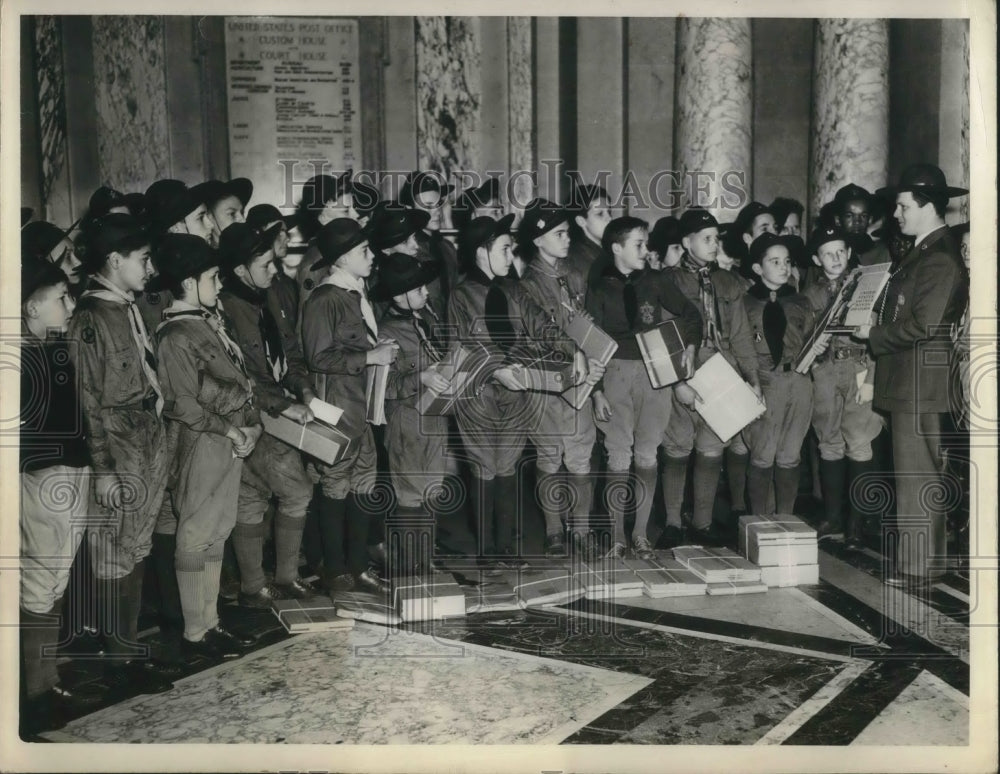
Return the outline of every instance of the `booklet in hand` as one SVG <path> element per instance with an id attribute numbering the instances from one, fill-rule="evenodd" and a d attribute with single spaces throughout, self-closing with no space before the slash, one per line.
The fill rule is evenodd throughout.
<path id="1" fill-rule="evenodd" d="M 646 369 L 653 387 L 659 389 L 675 383 L 686 377 L 686 371 L 682 363 L 685 348 L 685 344 L 674 320 L 669 320 L 654 328 L 635 334 Z"/>
<path id="2" fill-rule="evenodd" d="M 721 440 L 726 442 L 765 412 L 766 407 L 723 355 L 717 352 L 704 363 L 686 383 L 700 396 L 694 408 Z"/>

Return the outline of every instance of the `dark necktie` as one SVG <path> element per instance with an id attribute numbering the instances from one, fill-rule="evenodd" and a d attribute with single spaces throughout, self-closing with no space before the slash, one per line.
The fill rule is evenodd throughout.
<path id="1" fill-rule="evenodd" d="M 515 340 L 514 329 L 509 317 L 509 304 L 505 294 L 495 278 L 490 284 L 486 297 L 484 310 L 486 327 L 491 339 L 506 354 Z"/>

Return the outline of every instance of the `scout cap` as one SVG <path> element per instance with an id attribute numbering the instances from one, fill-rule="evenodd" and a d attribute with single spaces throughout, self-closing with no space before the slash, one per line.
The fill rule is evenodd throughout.
<path id="1" fill-rule="evenodd" d="M 459 237 L 460 248 L 469 255 L 473 255 L 476 249 L 491 240 L 510 233 L 515 214 L 511 213 L 498 220 L 485 216 L 473 219 L 462 232 Z"/>
<path id="2" fill-rule="evenodd" d="M 518 230 L 519 242 L 525 245 L 529 244 L 536 238 L 545 234 L 564 222 L 568 222 L 571 214 L 554 202 L 544 199 L 536 198 L 529 203 L 524 212 Z M 510 217 L 513 223 L 513 215 L 504 217 Z"/>
<path id="3" fill-rule="evenodd" d="M 378 282 L 375 288 L 375 299 L 386 301 L 429 283 L 441 274 L 441 263 L 436 260 L 423 261 L 403 253 L 392 253 L 379 256 L 375 262 L 378 275 Z"/>
<path id="4" fill-rule="evenodd" d="M 815 229 L 808 242 L 806 248 L 809 256 L 818 255 L 819 248 L 825 244 L 832 241 L 843 241 L 846 245 L 850 245 L 850 239 L 847 233 L 837 226 L 822 226 Z"/>
<path id="5" fill-rule="evenodd" d="M 72 229 L 64 230 L 46 221 L 34 221 L 26 224 L 21 230 L 21 250 L 22 258 L 27 257 L 46 259 L 53 249 L 69 236 Z"/>
<path id="6" fill-rule="evenodd" d="M 740 235 L 748 233 L 755 219 L 760 215 L 770 213 L 770 209 L 760 202 L 752 201 L 741 210 L 736 219 L 734 225 Z"/>
<path id="7" fill-rule="evenodd" d="M 253 190 L 253 183 L 247 178 L 239 177 L 226 182 L 215 180 L 206 181 L 201 187 L 203 202 L 210 208 L 224 198 L 231 196 L 237 197 L 244 209 L 252 196 Z"/>
<path id="8" fill-rule="evenodd" d="M 83 265 L 83 271 L 92 274 L 100 270 L 111 253 L 116 252 L 126 254 L 152 243 L 151 238 L 146 226 L 137 218 L 130 214 L 112 213 L 93 222 L 87 234 L 86 249 L 80 257 Z"/>
<path id="9" fill-rule="evenodd" d="M 270 204 L 258 204 L 248 210 L 246 214 L 246 224 L 263 231 L 267 226 L 279 222 L 283 222 L 286 228 L 292 228 L 297 221 L 297 215 L 285 215 L 280 212 L 277 207 Z"/>
<path id="10" fill-rule="evenodd" d="M 670 245 L 681 243 L 680 221 L 674 216 L 666 216 L 658 219 L 649 233 L 647 244 L 649 249 L 656 252 L 662 256 Z"/>
<path id="11" fill-rule="evenodd" d="M 146 191 L 144 197 L 150 226 L 154 234 L 163 234 L 172 226 L 181 221 L 204 203 L 203 190 L 204 184 L 191 188 L 181 181 L 172 179 L 164 179 L 154 182 Z"/>
<path id="12" fill-rule="evenodd" d="M 433 171 L 414 171 L 407 175 L 399 194 L 399 199 L 405 206 L 413 206 L 417 195 L 429 191 L 437 192 L 442 198 L 454 190 L 455 186 L 445 183 L 440 179 L 440 173 Z"/>
<path id="13" fill-rule="evenodd" d="M 679 233 L 681 238 L 691 235 L 707 228 L 718 228 L 719 224 L 716 218 L 709 212 L 702 208 L 692 208 L 683 213 L 679 221 Z"/>
<path id="14" fill-rule="evenodd" d="M 22 303 L 28 300 L 32 294 L 43 288 L 55 286 L 59 284 L 68 282 L 66 274 L 57 266 L 49 261 L 31 256 L 24 256 L 21 263 L 21 297 Z"/>
<path id="15" fill-rule="evenodd" d="M 755 239 L 750 246 L 749 251 L 751 263 L 759 263 L 768 249 L 774 246 L 779 245 L 786 247 L 793 263 L 803 248 L 803 241 L 798 237 L 787 235 L 779 235 L 769 232 L 765 232 Z"/>

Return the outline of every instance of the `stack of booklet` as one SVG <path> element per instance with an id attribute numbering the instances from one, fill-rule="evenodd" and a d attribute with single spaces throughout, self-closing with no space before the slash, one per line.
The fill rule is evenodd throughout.
<path id="1" fill-rule="evenodd" d="M 685 345 L 674 320 L 669 320 L 652 329 L 634 335 L 636 339 L 652 386 L 657 389 L 673 384 L 687 376 L 686 371 L 681 361 L 685 350 Z"/>
<path id="2" fill-rule="evenodd" d="M 338 616 L 335 605 L 329 597 L 318 596 L 308 599 L 275 600 L 272 604 L 272 609 L 279 621 L 289 633 L 296 634 L 300 633 L 351 630 L 354 621 Z"/>
<path id="3" fill-rule="evenodd" d="M 545 570 L 525 572 L 520 575 L 514 589 L 517 600 L 527 607 L 565 604 L 575 601 L 584 595 L 584 590 L 577 579 L 564 569 Z"/>
<path id="4" fill-rule="evenodd" d="M 772 515 L 768 516 L 746 515 L 739 518 L 739 549 L 741 554 L 761 568 L 763 581 L 769 586 L 783 587 L 819 583 L 817 532 L 795 515 Z"/>
<path id="5" fill-rule="evenodd" d="M 634 573 L 643 585 L 642 592 L 646 597 L 657 598 L 702 595 L 707 594 L 707 584 L 678 560 L 666 558 L 659 558 L 652 560 L 629 559 L 624 561 L 625 567 Z"/>
<path id="6" fill-rule="evenodd" d="M 575 577 L 585 590 L 587 599 L 614 600 L 642 596 L 644 584 L 633 571 L 619 561 L 595 562 L 581 564 L 576 572 Z"/>
<path id="7" fill-rule="evenodd" d="M 674 548 L 674 557 L 707 584 L 707 594 L 712 595 L 766 592 L 767 587 L 762 581 L 761 568 L 727 548 L 686 546 Z"/>

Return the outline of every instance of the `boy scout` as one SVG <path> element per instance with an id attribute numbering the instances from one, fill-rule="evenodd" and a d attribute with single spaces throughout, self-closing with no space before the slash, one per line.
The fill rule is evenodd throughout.
<path id="1" fill-rule="evenodd" d="M 674 281 L 683 294 L 694 304 L 702 318 L 704 333 L 695 363 L 698 368 L 715 353 L 721 353 L 743 376 L 760 396 L 756 357 L 742 299 L 745 287 L 730 272 L 714 270 L 713 265 L 718 252 L 718 222 L 705 209 L 689 209 L 680 218 L 680 234 L 684 251 L 681 265 L 671 271 Z M 694 508 L 691 539 L 695 544 L 708 545 L 726 542 L 721 530 L 713 529 L 712 514 L 722 462 L 723 450 L 730 445 L 721 441 L 694 410 L 697 396 L 683 381 L 674 386 L 670 419 L 663 438 L 666 460 L 661 480 L 667 517 L 666 533 L 663 539 L 668 546 L 683 542 L 681 514 L 690 453 L 695 450 L 693 489 Z"/>
<path id="2" fill-rule="evenodd" d="M 750 453 L 750 467 L 747 478 L 747 490 L 753 514 L 792 514 L 798 488 L 800 453 L 812 413 L 812 392 L 809 376 L 795 372 L 794 363 L 816 317 L 808 299 L 788 284 L 792 269 L 791 256 L 801 243 L 798 238 L 764 233 L 750 244 L 750 264 L 758 279 L 743 298 L 757 356 L 758 376 L 767 408 L 766 413 L 746 429 L 745 437 Z M 776 511 L 768 506 L 772 477 Z"/>
<path id="3" fill-rule="evenodd" d="M 212 180 L 203 184 L 203 199 L 208 210 L 215 222 L 216 229 L 220 235 L 231 224 L 235 222 L 245 222 L 245 209 L 253 194 L 253 184 L 248 178 L 235 178 L 227 182 Z"/>
<path id="4" fill-rule="evenodd" d="M 323 280 L 329 272 L 324 268 L 315 271 L 312 266 L 322 257 L 313 240 L 323 226 L 335 219 L 344 218 L 358 220 L 358 213 L 354 206 L 352 182 L 350 172 L 344 172 L 338 176 L 316 175 L 303 185 L 295 213 L 296 223 L 303 240 L 309 244 L 306 250 L 296 276 L 299 305 L 297 319 L 301 319 L 301 311 L 307 297 Z"/>
<path id="5" fill-rule="evenodd" d="M 22 259 L 44 260 L 55 265 L 65 273 L 69 286 L 76 298 L 83 290 L 85 273 L 75 245 L 69 237 L 73 230 L 73 225 L 66 231 L 46 221 L 35 221 L 26 224 L 21 230 L 21 251 Z"/>
<path id="6" fill-rule="evenodd" d="M 445 416 L 421 415 L 417 409 L 417 401 L 424 388 L 442 392 L 448 388 L 448 380 L 428 367 L 445 356 L 445 342 L 438 338 L 435 321 L 427 309 L 429 294 L 427 286 L 441 272 L 438 262 L 420 260 L 401 253 L 391 253 L 377 258 L 380 281 L 377 288 L 377 299 L 390 304 L 379 322 L 380 333 L 399 344 L 398 357 L 390 368 L 386 392 L 385 410 L 387 422 L 385 441 L 391 480 L 398 504 L 397 514 L 416 515 L 435 512 L 434 492 L 439 491 L 446 469 L 445 450 L 449 423 Z"/>
<path id="7" fill-rule="evenodd" d="M 296 335 L 283 315 L 271 287 L 275 274 L 273 244 L 282 224 L 276 224 L 261 232 L 246 223 L 233 223 L 221 233 L 220 248 L 224 288 L 219 298 L 232 325 L 234 338 L 243 354 L 246 371 L 253 384 L 256 406 L 273 416 L 281 414 L 303 424 L 315 419 L 308 405 L 315 396 Z M 268 609 L 278 597 L 304 598 L 310 593 L 298 578 L 298 561 L 306 513 L 313 489 L 302 462 L 300 451 L 265 432 L 243 464 L 237 520 L 231 536 L 241 575 L 240 605 Z M 273 585 L 266 583 L 262 562 L 265 527 L 264 516 L 272 495 L 277 499 L 277 512 L 274 524 L 276 565 Z"/>
<path id="8" fill-rule="evenodd" d="M 155 285 L 170 288 L 173 300 L 157 330 L 159 359 L 158 375 L 163 386 L 164 412 L 178 427 L 177 447 L 172 467 L 172 504 L 177 517 L 175 567 L 184 624 L 183 645 L 188 654 L 228 658 L 240 655 L 252 642 L 220 626 L 217 607 L 224 544 L 235 524 L 243 459 L 251 454 L 262 433 L 259 414 L 253 403 L 253 385 L 245 370 L 243 353 L 231 337 L 215 304 L 221 284 L 218 277 L 219 255 L 204 240 L 189 234 L 167 234 L 157 247 L 158 274 Z"/>
<path id="9" fill-rule="evenodd" d="M 151 538 L 163 496 L 168 471 L 169 457 L 162 414 L 163 402 L 154 349 L 134 297 L 143 291 L 151 271 L 149 238 L 135 217 L 114 213 L 103 218 L 93 231 L 92 242 L 86 252 L 91 285 L 81 298 L 68 331 L 77 344 L 70 352 L 80 379 L 80 396 L 97 504 L 104 509 L 100 523 L 88 531 L 94 572 L 101 588 L 105 613 L 111 617 L 105 653 L 124 662 L 111 669 L 113 679 L 129 686 L 139 684 L 150 691 L 167 690 L 171 684 L 161 677 L 152 662 L 135 659 L 144 562 L 151 549 Z"/>
<path id="10" fill-rule="evenodd" d="M 774 216 L 766 206 L 756 201 L 750 201 L 738 214 L 734 222 L 728 230 L 724 251 L 738 262 L 742 275 L 753 282 L 755 278 L 748 256 L 749 247 L 756 238 L 764 233 L 776 233 Z"/>
<path id="11" fill-rule="evenodd" d="M 631 547 L 638 558 L 650 558 L 653 552 L 646 531 L 657 480 L 657 450 L 670 417 L 672 390 L 652 388 L 634 334 L 653 328 L 665 320 L 664 311 L 679 318 L 678 326 L 681 337 L 687 344 L 684 359 L 689 377 L 693 372 L 695 348 L 702 338 L 702 322 L 697 310 L 681 293 L 670 274 L 648 270 L 646 265 L 647 223 L 634 217 L 621 217 L 608 224 L 602 241 L 608 258 L 602 260 L 603 268 L 588 290 L 586 307 L 595 324 L 616 340 L 618 347 L 593 395 L 594 413 L 598 428 L 603 431 L 610 475 L 604 489 L 609 511 L 614 519 L 613 545 L 607 556 L 620 559 L 625 558 L 627 541 L 624 524 L 624 499 L 621 494 L 630 484 L 629 468 L 635 460 L 635 478 L 631 486 L 635 503 L 636 519 Z"/>
<path id="12" fill-rule="evenodd" d="M 537 349 L 539 356 L 552 351 L 561 337 L 559 329 L 509 274 L 513 261 L 510 228 L 515 216 L 511 213 L 498 221 L 485 217 L 473 219 L 459 237 L 467 271 L 449 299 L 449 315 L 457 342 L 483 343 L 496 360 L 485 368 L 482 389 L 456 406 L 456 422 L 472 467 L 473 482 L 472 505 L 480 536 L 480 561 L 493 571 L 525 568 L 517 543 L 518 494 L 516 466 L 526 441 L 529 426 L 537 410 L 536 393 L 527 394 L 513 374 L 514 354 L 523 349 Z"/>
<path id="13" fill-rule="evenodd" d="M 440 279 L 446 309 L 451 290 L 455 287 L 459 279 L 460 269 L 457 251 L 453 243 L 443 236 L 440 230 L 444 226 L 443 212 L 447 202 L 447 196 L 454 190 L 454 186 L 442 182 L 436 173 L 423 171 L 410 173 L 400 190 L 399 201 L 403 206 L 416 208 L 425 212 L 430 216 L 428 222 L 416 235 L 418 244 L 423 252 L 432 259 L 441 261 L 443 269 Z"/>
<path id="14" fill-rule="evenodd" d="M 58 712 L 90 706 L 101 699 L 100 693 L 87 688 L 69 690 L 61 685 L 54 655 L 42 652 L 57 645 L 63 594 L 68 584 L 70 572 L 91 508 L 91 475 L 73 363 L 67 363 L 68 343 L 59 339 L 66 329 L 76 303 L 69 294 L 66 275 L 55 265 L 30 256 L 21 262 L 22 325 L 21 360 L 20 496 L 21 572 L 20 596 L 22 691 L 26 699 L 21 712 L 21 729 L 26 732 L 59 725 Z M 55 509 L 50 506 L 57 501 L 66 506 Z"/>
<path id="15" fill-rule="evenodd" d="M 607 258 L 602 247 L 603 234 L 611 219 L 610 208 L 610 198 L 606 189 L 599 185 L 580 185 L 574 186 L 567 209 L 572 215 L 571 243 L 568 258 L 570 263 L 579 267 L 586 267 L 589 278 L 591 269 L 598 264 L 607 263 Z"/>
<path id="16" fill-rule="evenodd" d="M 277 224 L 278 228 L 272 247 L 275 265 L 279 269 L 268 289 L 268 293 L 275 295 L 281 316 L 294 331 L 298 313 L 298 287 L 295 279 L 297 264 L 292 265 L 293 260 L 289 255 L 289 228 L 294 224 L 295 216 L 284 216 L 275 206 L 268 204 L 260 204 L 250 208 L 246 215 L 246 223 L 259 231 L 266 231 Z M 302 255 L 296 255 L 295 259 L 301 261 Z"/>
<path id="17" fill-rule="evenodd" d="M 817 357 L 811 371 L 813 382 L 813 404 L 812 425 L 817 437 L 820 457 L 819 468 L 824 508 L 824 520 L 818 529 L 820 537 L 844 532 L 847 547 L 859 547 L 862 536 L 863 516 L 858 509 L 854 498 L 848 497 L 850 508 L 846 529 L 843 528 L 843 499 L 859 476 L 874 469 L 872 443 L 882 429 L 882 421 L 873 411 L 874 363 L 864 345 L 840 334 L 829 337 L 829 348 Z M 822 315 L 841 288 L 852 262 L 847 233 L 836 227 L 824 227 L 816 230 L 812 236 L 807 250 L 823 275 L 804 291 L 818 317 Z"/>
<path id="18" fill-rule="evenodd" d="M 861 327 L 854 335 L 860 340 L 867 340 L 876 360 L 874 408 L 890 413 L 894 465 L 896 473 L 897 514 L 906 519 L 923 518 L 898 528 L 901 543 L 895 559 L 895 571 L 885 581 L 895 586 L 942 576 L 947 553 L 946 516 L 934 497 L 925 497 L 927 491 L 941 491 L 941 455 L 942 415 L 949 410 L 948 369 L 923 365 L 925 346 L 939 352 L 949 349 L 948 327 L 960 320 L 968 292 L 968 282 L 956 239 L 943 221 L 949 198 L 967 194 L 968 190 L 947 185 L 945 175 L 937 166 L 916 163 L 902 172 L 899 185 L 877 193 L 895 195 L 895 215 L 903 234 L 914 237 L 915 246 L 895 267 L 879 306 L 877 325 Z M 919 539 L 920 532 L 930 529 L 925 543 Z"/>
<path id="19" fill-rule="evenodd" d="M 467 189 L 458 195 L 451 211 L 453 226 L 460 231 L 465 228 L 472 219 L 479 217 L 490 217 L 497 221 L 504 215 L 504 209 L 500 189 L 500 180 L 494 177 L 490 177 L 478 186 Z"/>
<path id="20" fill-rule="evenodd" d="M 596 431 L 590 409 L 577 411 L 557 394 L 541 394 L 542 414 L 528 435 L 537 451 L 536 489 L 545 519 L 546 539 L 545 551 L 548 556 L 565 556 L 564 525 L 565 516 L 572 516 L 572 539 L 579 546 L 586 536 L 593 497 L 590 457 L 596 438 Z M 519 253 L 526 261 L 525 273 L 520 283 L 526 292 L 560 329 L 564 330 L 574 315 L 582 313 L 586 294 L 584 273 L 568 263 L 569 237 L 569 214 L 553 202 L 536 198 L 525 210 L 518 233 Z M 589 361 L 567 337 L 559 347 L 566 360 L 575 359 L 576 382 L 586 381 L 593 386 L 603 374 L 605 368 L 595 361 Z M 561 504 L 559 472 L 564 462 L 568 475 L 568 482 L 573 493 L 571 514 L 564 514 Z"/>
<path id="21" fill-rule="evenodd" d="M 366 365 L 391 365 L 399 350 L 394 342 L 379 342 L 377 321 L 365 287 L 365 278 L 372 272 L 373 258 L 366 231 L 354 220 L 340 217 L 326 224 L 317 235 L 314 243 L 321 256 L 312 270 L 330 272 L 304 303 L 302 313 L 302 336 L 306 362 L 321 398 L 345 411 L 338 426 L 351 440 L 346 449 L 334 465 L 320 465 L 322 494 L 317 512 L 323 547 L 323 584 L 331 594 L 356 588 L 384 594 L 387 585 L 368 568 L 368 547 L 370 543 L 384 556 L 384 524 L 369 499 L 376 472 L 376 450 L 372 430 L 366 420 Z"/>
<path id="22" fill-rule="evenodd" d="M 657 269 L 663 269 L 672 268 L 680 264 L 684 251 L 681 239 L 678 219 L 672 216 L 666 216 L 657 220 L 649 234 L 648 245 L 649 254 L 647 258 L 650 268 Z"/>

